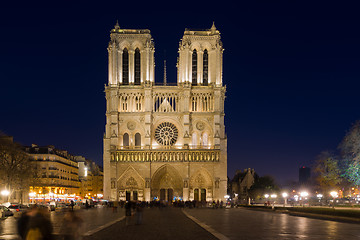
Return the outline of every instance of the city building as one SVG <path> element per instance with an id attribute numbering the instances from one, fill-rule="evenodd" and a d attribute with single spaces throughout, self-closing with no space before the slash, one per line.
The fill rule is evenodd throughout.
<path id="1" fill-rule="evenodd" d="M 70 155 L 67 151 L 57 149 L 53 146 L 46 146 L 40 147 L 34 144 L 31 146 L 24 147 L 25 152 L 27 152 L 33 162 L 36 174 L 33 179 L 30 185 L 30 191 L 29 195 L 31 201 L 39 200 L 43 200 L 47 201 L 53 199 L 65 200 L 68 198 L 73 198 L 79 195 L 80 185 L 78 168 L 78 164 L 74 156 Z"/>
<path id="2" fill-rule="evenodd" d="M 255 173 L 254 169 L 247 168 L 249 169 L 244 169 L 244 171 L 238 170 L 235 175 L 231 182 L 231 187 L 232 197 L 236 196 L 236 199 L 240 201 L 240 202 L 244 200 L 247 201 L 248 193 L 248 191 L 254 183 L 255 179 Z"/>
<path id="3" fill-rule="evenodd" d="M 303 166 L 299 168 L 299 184 L 302 185 L 308 184 L 310 180 L 311 174 L 311 168 L 304 166 Z"/>
<path id="4" fill-rule="evenodd" d="M 83 198 L 88 198 L 101 199 L 103 196 L 103 175 L 102 168 L 100 167 L 94 162 L 90 160 L 86 159 L 82 156 L 76 156 L 76 158 L 75 158 L 78 163 L 79 171 L 79 179 L 81 183 L 79 195 Z"/>
<path id="5" fill-rule="evenodd" d="M 177 84 L 168 84 L 165 73 L 163 83 L 155 82 L 154 69 L 154 43 L 149 29 L 122 29 L 117 23 L 110 34 L 110 41 L 108 46 L 109 66 L 108 83 L 105 87 L 106 101 L 106 122 L 104 138 L 104 154 L 103 158 L 104 174 L 104 198 L 111 200 L 161 200 L 170 201 L 174 199 L 207 201 L 224 200 L 227 192 L 227 141 L 224 122 L 224 104 L 226 88 L 223 84 L 222 68 L 223 48 L 219 32 L 213 23 L 211 29 L 201 30 L 186 29 L 179 45 L 177 68 Z"/>

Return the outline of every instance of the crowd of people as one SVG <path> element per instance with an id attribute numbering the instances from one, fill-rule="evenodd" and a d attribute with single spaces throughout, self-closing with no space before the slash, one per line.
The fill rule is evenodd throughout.
<path id="1" fill-rule="evenodd" d="M 52 240 L 54 239 L 52 223 L 51 223 L 48 209 L 35 204 L 27 211 L 23 212 L 17 222 L 17 227 L 19 236 L 23 240 Z M 82 237 L 83 221 L 80 217 L 76 215 L 75 211 L 69 210 L 65 215 L 61 227 L 61 232 L 60 240 L 80 240 Z"/>

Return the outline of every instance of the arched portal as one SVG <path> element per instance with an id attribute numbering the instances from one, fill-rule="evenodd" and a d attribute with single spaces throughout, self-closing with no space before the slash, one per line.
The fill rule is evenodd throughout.
<path id="1" fill-rule="evenodd" d="M 213 181 L 211 176 L 208 171 L 203 168 L 201 168 L 192 175 L 190 179 L 190 200 L 203 201 L 211 201 L 213 197 Z"/>
<path id="2" fill-rule="evenodd" d="M 175 198 L 182 198 L 183 194 L 183 181 L 180 175 L 176 169 L 168 165 L 164 165 L 157 170 L 154 174 L 151 181 L 151 199 L 157 199 L 171 202 Z"/>
<path id="3" fill-rule="evenodd" d="M 144 195 L 145 185 L 145 181 L 133 167 L 129 167 L 118 179 L 117 183 L 118 189 L 117 188 L 118 194 L 118 200 L 126 201 L 130 201 L 134 200 L 135 201 L 140 200 L 138 201 L 143 201 L 145 200 Z"/>

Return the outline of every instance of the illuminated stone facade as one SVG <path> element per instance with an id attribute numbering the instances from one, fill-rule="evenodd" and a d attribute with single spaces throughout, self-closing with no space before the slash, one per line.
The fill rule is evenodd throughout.
<path id="1" fill-rule="evenodd" d="M 186 29 L 179 45 L 177 84 L 155 83 L 154 70 L 154 44 L 149 30 L 121 29 L 118 24 L 111 31 L 108 49 L 109 57 L 109 75 L 108 83 L 105 87 L 106 99 L 106 122 L 104 140 L 104 198 L 111 200 L 139 200 L 150 201 L 154 199 L 169 201 L 175 199 L 207 201 L 224 200 L 227 190 L 227 142 L 224 123 L 224 103 L 226 90 L 222 80 L 222 63 L 223 49 L 219 31 L 213 26 L 206 30 L 190 30 Z"/>

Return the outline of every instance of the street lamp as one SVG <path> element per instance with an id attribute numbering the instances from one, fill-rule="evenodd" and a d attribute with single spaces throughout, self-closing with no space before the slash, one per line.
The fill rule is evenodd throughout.
<path id="1" fill-rule="evenodd" d="M 285 207 L 287 203 L 287 199 L 288 195 L 285 191 L 284 193 L 283 191 L 282 196 L 284 199 L 284 207 Z"/>
<path id="2" fill-rule="evenodd" d="M 332 191 L 331 193 L 330 191 L 330 194 L 333 198 L 333 209 L 335 206 L 335 198 L 339 197 L 338 196 L 338 193 L 336 191 Z"/>

